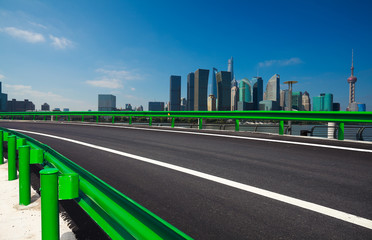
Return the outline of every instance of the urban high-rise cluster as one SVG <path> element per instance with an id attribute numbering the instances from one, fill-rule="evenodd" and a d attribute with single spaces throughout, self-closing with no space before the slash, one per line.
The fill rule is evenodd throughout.
<path id="1" fill-rule="evenodd" d="M 263 81 L 262 77 L 258 76 L 251 78 L 243 78 L 237 81 L 234 71 L 234 61 L 232 57 L 228 61 L 227 71 L 219 71 L 215 68 L 212 68 L 211 75 L 211 81 L 208 85 L 209 75 L 209 70 L 205 69 L 198 69 L 194 72 L 190 72 L 187 76 L 187 98 L 181 98 L 181 76 L 176 76 L 172 75 L 170 78 L 170 99 L 168 103 L 164 104 L 164 110 L 177 111 L 183 110 L 194 111 L 228 111 L 263 110 L 268 111 L 275 110 L 298 111 L 340 111 L 340 104 L 333 102 L 333 93 L 323 93 L 319 96 L 313 97 L 313 104 L 311 104 L 311 100 L 309 92 L 305 91 L 292 92 L 292 89 L 280 89 L 280 74 L 274 74 L 267 82 L 265 92 L 263 88 Z M 366 111 L 365 104 L 355 102 L 355 84 L 357 79 L 354 75 L 353 52 L 352 59 L 351 75 L 348 79 L 349 87 L 349 104 L 346 111 Z M 149 105 L 149 110 L 155 110 L 154 105 Z M 296 81 L 289 81 L 293 83 L 296 83 Z M 161 110 L 157 106 L 156 110 Z"/>

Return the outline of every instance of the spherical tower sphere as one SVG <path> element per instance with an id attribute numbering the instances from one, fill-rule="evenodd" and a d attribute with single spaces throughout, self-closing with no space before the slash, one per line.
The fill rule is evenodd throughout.
<path id="1" fill-rule="evenodd" d="M 357 81 L 357 77 L 353 76 L 351 76 L 347 79 L 348 83 L 355 83 Z"/>

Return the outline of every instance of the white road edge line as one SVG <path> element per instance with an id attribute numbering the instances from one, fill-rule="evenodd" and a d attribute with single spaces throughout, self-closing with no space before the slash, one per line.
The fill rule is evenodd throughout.
<path id="1" fill-rule="evenodd" d="M 362 152 L 372 153 L 372 150 L 359 148 L 347 147 L 329 145 L 312 143 L 299 142 L 282 140 L 272 139 L 259 138 L 242 136 L 231 135 L 227 135 L 211 133 L 193 132 L 183 131 L 179 131 L 164 129 L 144 128 L 132 127 L 120 126 L 106 125 L 92 124 L 70 123 L 64 123 L 62 124 L 70 125 L 91 126 L 98 127 L 119 128 L 139 130 L 147 131 L 151 131 L 166 132 L 182 134 L 200 135 L 209 136 L 229 138 L 241 139 L 258 141 L 269 142 L 289 144 L 316 147 L 335 149 Z"/>
<path id="2" fill-rule="evenodd" d="M 23 130 L 12 129 L 10 130 L 21 132 L 43 136 L 57 139 L 85 146 L 119 155 L 152 164 L 177 171 L 225 185 L 238 189 L 262 196 L 279 201 L 305 209 L 325 215 L 363 227 L 367 228 L 372 230 L 372 220 L 371 220 L 354 215 L 316 204 L 284 195 L 266 190 L 255 187 L 219 177 L 182 167 L 176 165 L 170 164 L 144 157 L 100 146 L 66 138 L 47 134 Z"/>

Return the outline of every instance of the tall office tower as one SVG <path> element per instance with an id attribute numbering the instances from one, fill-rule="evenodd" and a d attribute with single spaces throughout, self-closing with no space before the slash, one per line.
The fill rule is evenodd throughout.
<path id="1" fill-rule="evenodd" d="M 302 96 L 302 100 L 303 110 L 306 111 L 311 111 L 311 107 L 310 96 L 308 92 L 306 91 L 305 91 Z"/>
<path id="2" fill-rule="evenodd" d="M 210 94 L 215 96 L 216 98 L 217 96 L 217 88 L 216 75 L 218 71 L 216 68 L 213 68 L 212 73 L 212 80 L 210 84 L 211 87 L 209 92 Z"/>
<path id="3" fill-rule="evenodd" d="M 252 88 L 252 92 L 251 97 L 252 95 L 253 109 L 255 110 L 259 110 L 259 102 L 263 100 L 263 79 L 260 77 L 253 77 L 251 83 Z"/>
<path id="4" fill-rule="evenodd" d="M 148 110 L 151 111 L 164 111 L 164 102 L 149 102 L 148 105 Z"/>
<path id="5" fill-rule="evenodd" d="M 98 111 L 115 111 L 116 109 L 116 96 L 109 94 L 99 94 L 98 97 Z"/>
<path id="6" fill-rule="evenodd" d="M 351 71 L 351 75 L 347 80 L 349 84 L 349 105 L 347 110 L 349 110 L 351 106 L 352 103 L 355 102 L 355 84 L 357 80 L 357 79 L 354 75 L 353 57 L 353 49 L 352 51 L 352 60 Z"/>
<path id="7" fill-rule="evenodd" d="M 286 111 L 291 110 L 288 107 L 288 89 L 284 89 L 286 90 L 280 90 L 280 107 L 283 108 L 281 109 Z"/>
<path id="8" fill-rule="evenodd" d="M 333 111 L 333 94 L 329 94 L 321 93 L 320 96 L 316 97 L 313 97 L 313 111 Z"/>
<path id="9" fill-rule="evenodd" d="M 187 110 L 189 111 L 193 111 L 194 109 L 194 73 L 192 72 L 188 74 L 187 79 Z"/>
<path id="10" fill-rule="evenodd" d="M 208 111 L 216 111 L 216 97 L 212 94 L 210 94 L 208 98 Z"/>
<path id="11" fill-rule="evenodd" d="M 198 69 L 195 71 L 194 86 L 194 110 L 197 111 L 207 111 L 208 90 L 208 84 L 209 70 L 203 69 Z"/>
<path id="12" fill-rule="evenodd" d="M 169 107 L 169 111 L 180 111 L 181 90 L 181 76 L 177 76 L 171 75 L 170 78 L 170 96 Z"/>
<path id="13" fill-rule="evenodd" d="M 42 106 L 41 104 L 41 110 L 44 111 L 50 111 L 50 105 L 46 103 L 45 102 Z"/>
<path id="14" fill-rule="evenodd" d="M 231 89 L 231 111 L 233 111 L 237 110 L 237 103 L 239 100 L 239 88 L 237 86 L 233 86 Z M 235 80 L 234 80 L 235 82 L 237 81 Z"/>
<path id="15" fill-rule="evenodd" d="M 277 101 L 279 104 L 280 98 L 280 76 L 277 74 L 276 74 L 270 78 L 267 84 L 266 89 L 266 100 Z"/>
<path id="16" fill-rule="evenodd" d="M 234 77 L 233 64 L 233 57 L 230 58 L 232 59 L 228 59 L 228 70 L 226 71 L 231 72 L 231 79 L 233 80 L 235 76 Z"/>
<path id="17" fill-rule="evenodd" d="M 298 111 L 303 111 L 302 96 L 302 92 L 298 91 L 300 92 L 293 92 L 292 95 L 292 109 L 294 109 Z"/>
<path id="18" fill-rule="evenodd" d="M 230 111 L 231 107 L 231 72 L 223 71 L 219 71 L 216 76 L 217 80 L 217 105 L 218 111 Z"/>
<path id="19" fill-rule="evenodd" d="M 0 112 L 6 112 L 7 110 L 8 95 L 4 93 L 2 93 L 2 84 L 0 81 Z"/>
<path id="20" fill-rule="evenodd" d="M 244 78 L 240 81 L 239 86 L 239 101 L 243 102 L 247 102 L 248 103 L 252 101 L 252 90 L 251 83 L 248 78 Z"/>

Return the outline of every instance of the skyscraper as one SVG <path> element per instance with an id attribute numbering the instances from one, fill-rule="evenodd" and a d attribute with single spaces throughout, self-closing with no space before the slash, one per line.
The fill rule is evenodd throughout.
<path id="1" fill-rule="evenodd" d="M 347 80 L 349 84 L 349 105 L 350 107 L 351 103 L 355 102 L 355 84 L 357 80 L 357 79 L 354 75 L 353 57 L 353 49 L 352 51 L 352 60 L 351 71 L 351 75 Z"/>
<path id="2" fill-rule="evenodd" d="M 217 88 L 216 75 L 218 71 L 216 68 L 213 68 L 212 73 L 212 80 L 210 86 L 211 86 L 210 93 L 210 94 L 215 96 L 216 98 L 217 96 Z"/>
<path id="3" fill-rule="evenodd" d="M 232 81 L 234 78 L 233 63 L 233 57 L 230 58 L 232 59 L 228 59 L 228 70 L 227 71 L 231 73 L 231 77 Z"/>
<path id="4" fill-rule="evenodd" d="M 248 78 L 244 78 L 240 81 L 239 86 L 239 101 L 246 102 L 248 103 L 252 101 L 252 90 L 251 83 Z"/>
<path id="5" fill-rule="evenodd" d="M 230 111 L 231 107 L 231 72 L 223 71 L 219 71 L 216 76 L 217 80 L 217 105 L 218 111 Z"/>
<path id="6" fill-rule="evenodd" d="M 7 110 L 8 95 L 4 93 L 2 93 L 2 84 L 0 81 L 0 112 L 6 112 Z"/>
<path id="7" fill-rule="evenodd" d="M 298 92 L 293 92 L 292 95 L 292 109 L 299 110 L 297 111 L 301 111 L 303 110 L 302 97 L 302 92 L 300 91 Z"/>
<path id="8" fill-rule="evenodd" d="M 259 102 L 263 100 L 263 79 L 260 77 L 253 77 L 251 83 L 252 88 L 252 92 L 251 97 L 252 95 L 253 109 L 255 110 L 259 110 Z"/>
<path id="9" fill-rule="evenodd" d="M 180 111 L 181 90 L 181 76 L 177 76 L 171 75 L 170 78 L 170 102 L 169 111 Z"/>
<path id="10" fill-rule="evenodd" d="M 305 91 L 302 96 L 302 100 L 303 110 L 306 111 L 311 111 L 311 107 L 310 96 L 308 92 L 306 91 Z"/>
<path id="11" fill-rule="evenodd" d="M 109 94 L 99 94 L 98 97 L 98 111 L 115 111 L 116 109 L 116 96 Z"/>
<path id="12" fill-rule="evenodd" d="M 187 110 L 189 111 L 193 111 L 194 109 L 194 73 L 192 72 L 188 74 L 187 79 Z"/>
<path id="13" fill-rule="evenodd" d="M 208 98 L 208 111 L 216 111 L 216 99 L 215 95 L 211 94 L 210 94 Z"/>
<path id="14" fill-rule="evenodd" d="M 333 111 L 333 94 L 329 94 L 321 93 L 320 96 L 316 97 L 313 97 L 313 111 Z"/>
<path id="15" fill-rule="evenodd" d="M 164 111 L 164 102 L 149 102 L 148 105 L 148 110 L 151 111 Z"/>
<path id="16" fill-rule="evenodd" d="M 289 110 L 288 105 L 289 105 L 288 100 L 288 91 L 289 93 L 288 89 L 284 89 L 286 90 L 280 90 L 280 107 L 283 108 L 281 109 L 286 111 Z"/>
<path id="17" fill-rule="evenodd" d="M 277 74 L 276 74 L 270 78 L 267 84 L 266 89 L 266 100 L 277 101 L 279 104 L 280 100 L 280 76 Z"/>
<path id="18" fill-rule="evenodd" d="M 208 89 L 208 84 L 209 70 L 203 69 L 198 69 L 195 71 L 194 86 L 194 110 L 197 111 L 207 111 L 207 107 Z"/>
<path id="19" fill-rule="evenodd" d="M 231 111 L 233 111 L 237 110 L 237 103 L 239 100 L 239 89 L 236 85 L 231 88 Z M 236 80 L 232 80 L 235 81 L 236 83 Z"/>
<path id="20" fill-rule="evenodd" d="M 41 110 L 44 111 L 50 111 L 50 105 L 46 103 L 45 102 L 42 106 L 41 104 Z"/>

